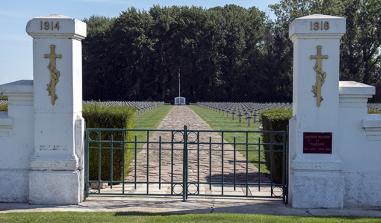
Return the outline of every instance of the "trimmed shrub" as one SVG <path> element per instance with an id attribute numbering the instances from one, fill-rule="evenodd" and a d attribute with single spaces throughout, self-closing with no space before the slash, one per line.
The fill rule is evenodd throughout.
<path id="1" fill-rule="evenodd" d="M 5 102 L 4 104 L 0 104 L 0 112 L 3 111 L 7 111 L 8 110 L 7 105 Z"/>
<path id="2" fill-rule="evenodd" d="M 114 141 L 113 146 L 113 165 L 112 169 L 113 171 L 113 181 L 118 181 L 122 180 L 123 172 L 122 174 L 123 168 L 125 176 L 128 174 L 130 165 L 133 158 L 133 153 L 132 149 L 129 149 L 127 143 L 122 143 L 128 141 L 132 141 L 132 135 L 118 131 L 104 131 L 100 134 L 96 132 L 92 132 L 89 136 L 91 139 L 96 140 L 109 141 L 107 142 L 97 142 L 89 144 L 89 180 L 98 180 L 99 163 L 101 163 L 101 180 L 111 180 L 111 139 Z M 83 109 L 83 116 L 86 122 L 86 128 L 112 128 L 117 129 L 130 128 L 134 128 L 135 124 L 135 109 L 127 106 L 107 106 L 96 104 L 86 104 Z M 99 145 L 101 148 L 101 161 L 99 161 Z M 123 166 L 123 158 L 124 160 L 124 169 Z M 123 155 L 123 148 L 124 150 L 124 158 Z"/>
<path id="3" fill-rule="evenodd" d="M 368 108 L 368 114 L 381 114 L 381 110 L 379 110 L 375 108 Z"/>
<path id="4" fill-rule="evenodd" d="M 0 95 L 0 112 L 3 111 L 7 111 L 8 109 L 7 102 L 8 104 L 7 98 L 6 96 Z"/>
<path id="5" fill-rule="evenodd" d="M 262 126 L 264 131 L 263 136 L 264 147 L 265 149 L 264 153 L 265 157 L 265 161 L 267 168 L 272 174 L 272 180 L 276 183 L 281 183 L 285 165 L 284 161 L 284 157 L 287 153 L 284 153 L 285 149 L 283 145 L 272 145 L 272 149 L 269 143 L 283 143 L 283 134 L 279 134 L 267 132 L 265 131 L 287 131 L 289 119 L 292 117 L 292 109 L 276 108 L 278 109 L 270 109 L 265 111 L 261 113 Z M 272 156 L 270 150 L 272 150 Z"/>

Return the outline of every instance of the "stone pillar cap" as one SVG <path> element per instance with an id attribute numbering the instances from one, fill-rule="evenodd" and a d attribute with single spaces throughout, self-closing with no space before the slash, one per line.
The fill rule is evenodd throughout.
<path id="1" fill-rule="evenodd" d="M 86 28 L 86 23 L 76 19 L 62 15 L 55 14 L 51 14 L 51 15 L 39 17 L 36 17 L 32 19 L 27 23 L 26 30 L 27 33 L 34 38 L 47 38 L 68 39 L 75 39 L 80 40 L 85 38 L 87 33 Z"/>
<path id="2" fill-rule="evenodd" d="M 33 80 L 18 80 L 20 81 L 11 82 L 6 84 L 0 85 L 0 94 L 3 94 L 8 96 L 13 95 L 17 95 L 32 94 L 33 92 Z"/>
<path id="3" fill-rule="evenodd" d="M 316 38 L 316 36 L 323 38 L 326 36 L 337 36 L 339 39 L 346 31 L 346 19 L 343 17 L 327 15 L 316 14 L 306 16 L 297 18 L 293 20 L 289 28 L 289 36 L 292 40 L 294 36 L 302 35 L 304 37 L 312 36 Z M 318 26 L 314 27 L 314 23 L 318 23 Z M 325 24 L 327 21 L 328 25 Z"/>
<path id="4" fill-rule="evenodd" d="M 340 95 L 374 95 L 375 93 L 375 87 L 370 85 L 368 85 L 361 83 L 353 81 L 340 81 L 339 84 L 339 91 Z"/>

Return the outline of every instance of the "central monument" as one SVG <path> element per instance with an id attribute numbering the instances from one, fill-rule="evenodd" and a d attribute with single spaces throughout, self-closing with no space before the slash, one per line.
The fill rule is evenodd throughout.
<path id="1" fill-rule="evenodd" d="M 181 78 L 180 71 L 179 69 L 178 78 L 178 97 L 175 97 L 174 104 L 177 105 L 186 105 L 186 101 L 185 97 L 181 97 L 180 91 L 181 89 Z"/>

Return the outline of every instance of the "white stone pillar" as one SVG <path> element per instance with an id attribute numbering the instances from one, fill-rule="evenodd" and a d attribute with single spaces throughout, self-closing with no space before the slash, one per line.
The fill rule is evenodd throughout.
<path id="1" fill-rule="evenodd" d="M 338 117 L 339 111 L 339 72 L 340 50 L 340 39 L 345 32 L 345 18 L 325 15 L 311 15 L 295 19 L 290 26 L 289 35 L 293 43 L 294 50 L 293 67 L 293 117 L 290 121 L 290 138 L 289 201 L 293 207 L 302 208 L 343 208 L 343 177 L 341 173 L 341 163 L 339 149 L 338 131 L 339 125 Z"/>
<path id="2" fill-rule="evenodd" d="M 31 169 L 29 181 L 29 202 L 35 204 L 77 204 L 83 200 L 83 128 L 84 124 L 82 116 L 82 63 L 81 40 L 86 37 L 86 24 L 78 20 L 58 15 L 51 15 L 46 17 L 36 17 L 29 21 L 26 28 L 27 33 L 33 37 L 33 64 L 34 86 L 34 154 L 31 160 Z"/>

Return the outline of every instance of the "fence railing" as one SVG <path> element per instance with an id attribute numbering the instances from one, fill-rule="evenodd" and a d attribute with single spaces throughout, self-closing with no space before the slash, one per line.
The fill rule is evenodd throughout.
<path id="1" fill-rule="evenodd" d="M 267 198 L 287 199 L 287 165 L 288 161 L 287 142 L 287 131 L 231 131 L 199 130 L 188 129 L 185 125 L 184 129 L 104 129 L 100 128 L 86 129 L 86 194 L 91 195 L 143 195 L 182 196 L 184 202 L 190 196 L 258 197 Z"/>

